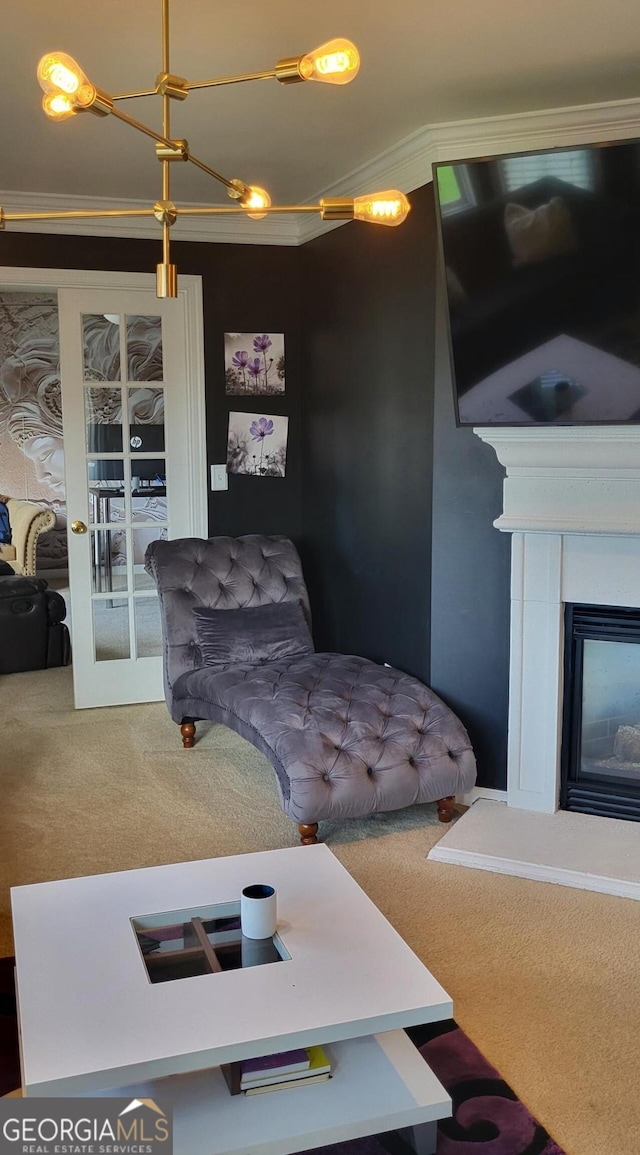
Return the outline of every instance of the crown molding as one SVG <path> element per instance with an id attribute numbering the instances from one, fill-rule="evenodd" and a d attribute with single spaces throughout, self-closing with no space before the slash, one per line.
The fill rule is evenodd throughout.
<path id="1" fill-rule="evenodd" d="M 437 161 L 455 160 L 520 151 L 594 143 L 608 140 L 640 137 L 640 99 L 634 99 L 455 121 L 430 124 L 407 136 L 365 164 L 353 170 L 340 180 L 320 191 L 316 196 L 358 195 L 366 191 L 397 187 L 408 193 L 432 181 L 432 164 Z M 305 218 L 298 226 L 299 243 L 304 243 L 328 231 L 328 226 L 314 218 Z"/>
<path id="2" fill-rule="evenodd" d="M 432 181 L 433 162 L 540 149 L 640 137 L 640 98 L 430 124 L 408 135 L 308 200 L 311 204 L 326 196 L 357 195 L 371 190 L 397 187 L 408 193 Z M 273 217 L 256 223 L 245 218 L 223 219 L 179 218 L 171 233 L 175 239 L 203 242 L 299 246 L 342 225 L 346 222 L 323 223 L 319 217 L 305 215 L 299 220 Z M 11 231 L 147 238 L 158 239 L 157 223 L 150 219 L 107 219 L 102 220 L 10 223 Z M 107 198 L 78 197 L 0 190 L 0 203 L 6 211 L 52 211 L 77 208 L 148 207 L 148 201 L 113 201 Z"/>
<path id="3" fill-rule="evenodd" d="M 290 217 L 279 219 L 275 217 L 258 222 L 240 215 L 236 217 L 216 218 L 179 218 L 172 230 L 172 239 L 197 242 L 296 246 L 298 242 L 296 221 Z M 78 220 L 9 222 L 5 231 L 117 237 L 158 240 L 161 235 L 157 220 L 150 218 L 111 218 Z M 149 201 L 72 196 L 0 190 L 0 204 L 5 212 L 52 212 L 69 210 L 126 208 L 131 209 L 149 208 Z"/>
<path id="4" fill-rule="evenodd" d="M 525 112 L 515 114 L 481 118 L 431 125 L 428 130 L 432 138 L 434 151 L 433 160 L 454 160 L 514 151 L 597 143 L 640 136 L 640 98 Z"/>
<path id="5" fill-rule="evenodd" d="M 404 138 L 368 162 L 351 171 L 338 181 L 322 189 L 311 201 L 318 201 L 324 197 L 365 194 L 370 191 L 397 187 L 408 193 L 432 180 L 431 166 L 435 156 L 435 140 L 432 126 L 427 126 Z M 336 227 L 340 227 L 340 222 L 328 225 L 313 217 L 305 217 L 298 225 L 299 244 L 303 244 Z"/>

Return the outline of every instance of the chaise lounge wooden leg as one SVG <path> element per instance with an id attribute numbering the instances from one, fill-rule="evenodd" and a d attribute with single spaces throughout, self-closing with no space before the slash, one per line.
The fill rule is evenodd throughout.
<path id="1" fill-rule="evenodd" d="M 317 843 L 318 839 L 317 840 L 318 823 L 310 823 L 308 824 L 299 824 L 298 827 L 300 834 L 300 843 L 303 845 L 312 845 Z"/>
<path id="2" fill-rule="evenodd" d="M 183 721 L 180 727 L 183 747 L 189 749 L 194 747 L 196 729 L 195 724 L 191 721 Z"/>
<path id="3" fill-rule="evenodd" d="M 444 798 L 437 801 L 438 815 L 440 821 L 447 823 L 451 821 L 456 813 L 455 808 L 455 795 L 451 796 L 447 796 Z"/>

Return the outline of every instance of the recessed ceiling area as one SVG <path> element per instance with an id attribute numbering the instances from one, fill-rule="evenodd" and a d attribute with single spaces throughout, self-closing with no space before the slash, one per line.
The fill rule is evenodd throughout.
<path id="1" fill-rule="evenodd" d="M 172 71 L 192 79 L 270 68 L 282 57 L 297 55 L 337 35 L 352 39 L 361 51 L 362 67 L 354 83 L 343 88 L 309 83 L 285 87 L 272 80 L 191 93 L 185 103 L 173 102 L 172 136 L 187 138 L 194 154 L 226 175 L 268 187 L 275 204 L 309 200 L 425 124 L 640 96 L 640 68 L 636 51 L 640 36 L 640 7 L 635 0 L 514 0 L 430 0 L 406 0 L 396 8 L 363 0 L 325 0 L 321 6 L 287 1 L 173 0 L 171 19 Z M 113 119 L 82 115 L 58 125 L 47 121 L 40 108 L 41 94 L 34 74 L 38 60 L 48 50 L 68 51 L 97 85 L 111 93 L 151 85 L 160 69 L 160 0 L 115 0 L 57 5 L 41 0 L 20 0 L 5 17 L 0 48 L 0 124 L 1 188 L 27 192 L 156 200 L 159 194 L 159 169 L 152 142 Z M 225 203 L 225 190 L 190 165 L 176 165 L 172 194 L 180 202 Z M 160 100 L 154 97 L 122 103 L 122 109 L 160 130 Z"/>

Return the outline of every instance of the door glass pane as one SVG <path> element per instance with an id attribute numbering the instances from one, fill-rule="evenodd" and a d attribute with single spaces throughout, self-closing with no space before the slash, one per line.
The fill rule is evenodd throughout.
<path id="1" fill-rule="evenodd" d="M 134 528 L 132 532 L 133 546 L 134 590 L 155 590 L 155 583 L 151 576 L 147 574 L 144 568 L 145 554 L 147 548 L 151 541 L 158 540 L 166 540 L 168 531 L 166 527 L 157 528 L 153 526 L 142 528 Z"/>
<path id="2" fill-rule="evenodd" d="M 167 518 L 166 481 L 166 464 L 164 459 L 148 459 L 131 457 L 131 466 L 132 515 L 135 522 L 165 522 Z"/>
<path id="3" fill-rule="evenodd" d="M 85 381 L 96 381 L 115 382 L 120 380 L 120 317 L 113 314 L 84 314 L 82 318 L 83 326 L 84 374 Z"/>
<path id="4" fill-rule="evenodd" d="M 159 601 L 157 597 L 134 598 L 136 642 L 137 654 L 138 658 L 160 656 L 162 652 L 162 642 Z"/>
<path id="5" fill-rule="evenodd" d="M 99 524 L 106 521 L 112 524 L 122 524 L 125 519 L 125 498 L 109 496 L 109 489 L 103 489 L 96 492 L 92 492 L 90 496 L 91 524 Z"/>
<path id="6" fill-rule="evenodd" d="M 167 520 L 167 501 L 166 496 L 137 496 L 132 499 L 133 517 L 134 523 L 165 523 Z"/>
<path id="7" fill-rule="evenodd" d="M 91 531 L 92 588 L 94 593 L 101 593 L 117 591 L 124 592 L 128 588 L 126 534 L 123 529 L 109 530 L 103 529 Z"/>
<path id="8" fill-rule="evenodd" d="M 129 388 L 129 399 L 130 447 L 133 451 L 144 452 L 163 452 L 165 447 L 164 430 L 164 388 Z"/>
<path id="9" fill-rule="evenodd" d="M 93 600 L 94 640 L 96 661 L 117 660 L 128 659 L 130 655 L 129 610 L 129 601 L 125 599 L 114 599 L 102 598 Z"/>
<path id="10" fill-rule="evenodd" d="M 123 459 L 89 459 L 87 462 L 88 484 L 90 500 L 90 518 L 92 523 L 121 522 L 125 516 L 124 493 L 124 479 L 125 471 Z"/>
<path id="11" fill-rule="evenodd" d="M 163 359 L 161 318 L 156 316 L 127 315 L 126 322 L 128 381 L 159 381 L 163 379 Z"/>
<path id="12" fill-rule="evenodd" d="M 122 397 L 120 388 L 98 387 L 85 388 L 85 409 L 87 433 L 87 450 L 91 453 L 99 453 L 122 452 Z"/>
<path id="13" fill-rule="evenodd" d="M 163 490 L 162 495 L 166 495 L 166 466 L 164 458 L 146 458 L 131 456 L 131 467 L 132 489 L 139 492 L 148 489 L 158 496 L 158 491 Z"/>

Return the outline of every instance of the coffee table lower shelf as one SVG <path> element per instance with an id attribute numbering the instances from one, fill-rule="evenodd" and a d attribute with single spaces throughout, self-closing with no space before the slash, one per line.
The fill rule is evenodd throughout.
<path id="1" fill-rule="evenodd" d="M 174 1130 L 174 1155 L 286 1155 L 342 1141 L 398 1129 L 415 1128 L 415 1145 L 422 1155 L 430 1155 L 435 1149 L 436 1120 L 452 1115 L 450 1097 L 403 1030 L 398 1030 L 326 1045 L 335 1072 L 328 1082 L 253 1096 L 231 1096 L 221 1071 L 217 1068 L 86 1094 L 159 1099 L 160 1105 L 173 1106 Z"/>

